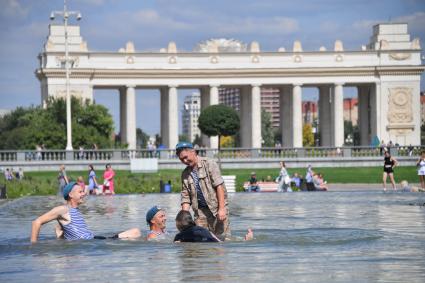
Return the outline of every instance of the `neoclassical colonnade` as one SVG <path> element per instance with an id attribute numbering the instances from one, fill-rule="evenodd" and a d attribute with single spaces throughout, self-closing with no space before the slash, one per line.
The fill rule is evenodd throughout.
<path id="1" fill-rule="evenodd" d="M 258 42 L 252 42 L 249 47 L 238 41 L 221 39 L 199 44 L 192 52 L 178 51 L 174 41 L 156 52 L 136 52 L 134 44 L 130 42 L 116 52 L 90 52 L 80 34 L 80 26 L 68 26 L 69 49 L 72 66 L 70 84 L 71 94 L 86 99 L 93 100 L 93 88 L 119 89 L 120 103 L 120 121 L 122 141 L 129 144 L 130 149 L 136 146 L 136 89 L 159 89 L 161 98 L 160 111 L 162 141 L 166 147 L 173 148 L 178 140 L 178 88 L 199 89 L 201 94 L 201 108 L 218 103 L 218 88 L 240 88 L 241 146 L 246 147 L 261 148 L 261 88 L 279 88 L 280 94 L 282 145 L 286 147 L 302 147 L 302 93 L 304 87 L 317 87 L 319 91 L 319 127 L 321 146 L 341 147 L 344 143 L 343 97 L 345 87 L 357 87 L 360 135 L 362 145 L 369 145 L 374 137 L 403 145 L 420 145 L 420 77 L 425 68 L 422 64 L 419 38 L 411 40 L 407 30 L 407 24 L 391 23 L 374 25 L 370 42 L 359 50 L 345 51 L 341 40 L 336 40 L 332 51 L 322 47 L 317 51 L 303 51 L 301 42 L 295 40 L 291 52 L 282 47 L 276 51 L 262 52 Z M 39 67 L 35 73 L 40 81 L 42 102 L 47 101 L 48 97 L 63 97 L 65 93 L 65 73 L 63 69 L 64 39 L 64 27 L 59 25 L 49 25 L 49 34 L 43 51 L 39 56 Z M 217 147 L 217 138 L 203 138 L 204 145 L 213 148 Z"/>
<path id="2" fill-rule="evenodd" d="M 343 84 L 336 83 L 332 85 L 318 85 L 319 95 L 319 129 L 321 146 L 341 147 L 344 143 L 343 92 Z M 282 147 L 302 147 L 302 93 L 303 85 L 299 84 L 275 86 L 280 90 L 281 127 L 282 135 Z M 240 90 L 241 147 L 261 147 L 262 138 L 261 133 L 261 108 L 259 107 L 261 99 L 261 89 L 262 85 L 257 84 L 237 86 Z M 175 85 L 158 87 L 160 94 L 160 115 L 161 127 L 160 132 L 163 144 L 172 149 L 178 141 L 178 90 L 179 86 Z M 136 85 L 128 85 L 119 88 L 120 96 L 120 117 L 121 139 L 124 143 L 128 143 L 130 148 L 136 148 Z M 361 141 L 361 145 L 368 145 L 372 135 L 376 135 L 376 128 L 372 129 L 370 125 L 374 115 L 369 111 L 376 96 L 372 92 L 374 88 L 373 85 L 358 85 L 359 108 L 359 122 Z M 201 94 L 201 109 L 219 103 L 219 88 L 226 85 L 211 84 L 211 85 L 198 87 Z M 209 138 L 203 135 L 203 144 L 208 147 L 215 148 L 219 145 L 217 137 Z"/>

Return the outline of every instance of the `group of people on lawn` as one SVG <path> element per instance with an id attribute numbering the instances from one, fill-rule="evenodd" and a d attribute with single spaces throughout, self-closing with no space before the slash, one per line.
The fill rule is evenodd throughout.
<path id="1" fill-rule="evenodd" d="M 323 174 L 319 173 L 313 171 L 311 165 L 308 166 L 306 173 L 305 180 L 302 175 L 295 172 L 291 177 L 286 169 L 286 165 L 284 161 L 280 161 L 280 169 L 279 176 L 274 180 L 269 176 L 261 182 L 271 182 L 276 184 L 278 193 L 279 192 L 306 191 L 327 191 L 328 189 L 327 182 L 323 178 Z M 260 185 L 255 172 L 252 172 L 250 178 L 249 183 L 247 187 L 248 192 L 255 191 L 257 192 L 261 190 L 261 185 Z"/>
<path id="2" fill-rule="evenodd" d="M 104 173 L 103 174 L 103 184 L 99 184 L 94 167 L 91 163 L 88 167 L 88 184 L 85 183 L 83 176 L 79 176 L 76 181 L 77 184 L 83 188 L 86 195 L 91 194 L 97 194 L 95 195 L 104 194 L 115 194 L 115 181 L 114 183 L 115 172 L 112 168 L 111 164 L 106 164 Z M 61 165 L 59 169 L 58 179 L 59 187 L 58 194 L 63 194 L 64 189 L 66 185 L 70 183 L 70 179 L 67 174 L 64 165 Z"/>

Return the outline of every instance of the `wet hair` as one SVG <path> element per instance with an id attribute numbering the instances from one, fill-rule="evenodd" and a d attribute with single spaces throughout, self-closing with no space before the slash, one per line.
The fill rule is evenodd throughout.
<path id="1" fill-rule="evenodd" d="M 194 226 L 196 226 L 196 224 L 192 217 L 192 216 L 189 211 L 181 210 L 177 215 L 175 221 L 176 219 L 176 226 L 179 231 L 182 231 Z"/>

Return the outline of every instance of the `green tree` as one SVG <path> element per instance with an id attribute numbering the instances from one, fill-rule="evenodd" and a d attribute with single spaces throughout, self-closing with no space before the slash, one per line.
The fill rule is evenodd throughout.
<path id="1" fill-rule="evenodd" d="M 196 143 L 198 146 L 202 146 L 202 139 L 200 135 L 196 134 L 194 139 L 193 142 L 194 146 Z"/>
<path id="2" fill-rule="evenodd" d="M 314 146 L 314 135 L 312 131 L 312 127 L 311 124 L 304 124 L 303 127 L 303 146 L 308 146 L 306 147 L 313 146 Z"/>
<path id="3" fill-rule="evenodd" d="M 234 136 L 223 136 L 221 139 L 221 145 L 220 143 L 221 148 L 230 148 L 235 147 L 235 140 Z"/>
<path id="4" fill-rule="evenodd" d="M 178 136 L 179 143 L 180 142 L 191 142 L 189 139 L 188 135 L 184 134 L 182 134 Z"/>
<path id="5" fill-rule="evenodd" d="M 146 148 L 147 144 L 149 140 L 149 135 L 142 130 L 143 129 L 137 128 L 136 131 L 136 143 L 138 148 Z"/>
<path id="6" fill-rule="evenodd" d="M 353 121 L 344 120 L 344 140 L 346 145 L 360 145 L 360 135 L 359 128 L 356 124 L 355 127 L 352 122 Z M 347 141 L 351 141 L 352 142 L 347 142 Z"/>
<path id="7" fill-rule="evenodd" d="M 223 105 L 213 105 L 209 106 L 202 110 L 198 120 L 198 126 L 202 133 L 209 137 L 214 136 L 218 136 L 218 146 L 220 152 L 221 136 L 231 136 L 235 135 L 238 131 L 240 127 L 240 122 L 238 114 L 233 108 Z M 218 155 L 220 167 L 220 155 Z"/>
<path id="8" fill-rule="evenodd" d="M 272 117 L 270 113 L 263 109 L 261 109 L 261 130 L 262 138 L 264 142 L 263 145 L 266 147 L 273 147 L 274 145 L 274 131 L 272 125 Z"/>
<path id="9" fill-rule="evenodd" d="M 64 99 L 50 99 L 47 103 L 46 108 L 38 107 L 18 108 L 11 113 L 0 118 L 0 149 L 34 149 L 37 144 L 44 144 L 47 149 L 64 149 L 66 144 L 66 104 Z M 103 106 L 89 103 L 88 101 L 84 102 L 74 97 L 71 99 L 73 147 L 78 147 L 91 148 L 92 144 L 96 143 L 99 147 L 108 148 L 112 147 L 113 135 L 113 120 L 107 109 Z"/>

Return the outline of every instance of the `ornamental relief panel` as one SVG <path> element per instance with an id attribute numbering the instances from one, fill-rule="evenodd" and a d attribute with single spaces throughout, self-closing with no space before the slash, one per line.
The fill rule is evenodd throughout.
<path id="1" fill-rule="evenodd" d="M 395 88 L 390 88 L 389 91 L 388 108 L 388 112 L 387 116 L 389 124 L 402 124 L 409 123 L 413 122 L 412 99 L 412 89 L 405 87 L 397 87 Z"/>
<path id="2" fill-rule="evenodd" d="M 406 60 L 411 58 L 411 54 L 409 53 L 390 53 L 389 56 L 390 60 L 395 60 L 399 61 Z"/>

